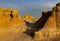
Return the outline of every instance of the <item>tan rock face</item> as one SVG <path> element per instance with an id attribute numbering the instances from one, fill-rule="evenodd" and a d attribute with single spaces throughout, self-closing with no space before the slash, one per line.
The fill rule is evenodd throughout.
<path id="1" fill-rule="evenodd" d="M 56 4 L 56 21 L 57 25 L 56 23 L 58 30 L 60 27 L 60 3 Z"/>
<path id="2" fill-rule="evenodd" d="M 26 14 L 23 16 L 23 19 L 28 22 L 33 23 L 37 21 L 38 19 L 30 15 Z"/>
<path id="3" fill-rule="evenodd" d="M 35 38 L 36 40 L 40 40 L 40 39 L 47 39 L 47 38 L 49 39 L 49 38 L 54 38 L 54 37 L 57 37 L 60 34 L 60 30 L 59 29 L 60 29 L 60 3 L 56 4 L 56 6 L 52 9 L 52 11 L 49 12 L 49 11 L 47 12 L 46 11 L 42 13 L 42 17 L 36 22 L 36 25 L 38 25 L 37 28 L 41 28 L 42 27 L 42 29 L 36 32 L 35 32 Z M 49 13 L 51 14 L 49 15 Z M 44 17 L 44 16 L 46 16 Z M 49 15 L 49 16 L 48 15 Z M 47 17 L 48 17 L 48 18 Z"/>
<path id="4" fill-rule="evenodd" d="M 25 23 L 21 18 L 19 15 L 19 11 L 17 9 L 5 8 L 0 8 L 0 33 L 3 33 L 11 31 L 11 32 L 15 31 L 13 32 L 19 31 L 23 29 L 23 26 L 21 25 L 25 25 Z"/>
<path id="5" fill-rule="evenodd" d="M 20 33 L 26 30 L 25 26 L 25 22 L 23 21 L 19 15 L 19 11 L 17 9 L 7 8 L 0 8 L 0 41 L 17 41 L 18 40 L 17 38 L 19 37 Z M 15 40 L 16 38 L 17 40 Z M 21 40 L 19 40 L 19 41 L 20 41 Z"/>

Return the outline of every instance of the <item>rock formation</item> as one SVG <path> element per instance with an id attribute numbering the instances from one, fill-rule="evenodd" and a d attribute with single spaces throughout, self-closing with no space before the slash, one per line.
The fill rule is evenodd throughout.
<path id="1" fill-rule="evenodd" d="M 31 23 L 35 23 L 38 19 L 30 15 L 26 14 L 23 16 L 23 19 L 27 22 Z"/>
<path id="2" fill-rule="evenodd" d="M 25 24 L 24 19 L 23 21 L 19 15 L 19 11 L 17 9 L 7 8 L 0 8 L 0 41 L 13 41 L 17 36 L 18 34 L 19 36 L 19 32 L 20 33 L 24 31 L 25 31 Z"/>
<path id="3" fill-rule="evenodd" d="M 19 14 L 19 11 L 17 9 L 7 8 L 0 8 L 0 41 L 59 41 L 60 39 L 60 3 L 57 3 L 55 7 L 52 8 L 52 11 L 44 11 L 42 12 L 42 16 L 38 19 L 34 18 L 34 17 L 27 14 L 25 15 L 21 18 Z"/>
<path id="4" fill-rule="evenodd" d="M 42 13 L 42 17 L 35 23 L 37 24 L 36 28 L 39 28 L 38 31 L 35 32 L 35 39 L 38 41 L 38 40 L 42 40 L 47 39 L 46 41 L 49 41 L 50 37 L 51 38 L 57 37 L 60 33 L 60 28 L 59 30 L 60 26 L 60 3 L 56 4 L 56 6 L 51 10 L 53 11 L 47 11 L 46 13 L 46 11 Z M 41 30 L 39 29 L 42 28 Z"/>

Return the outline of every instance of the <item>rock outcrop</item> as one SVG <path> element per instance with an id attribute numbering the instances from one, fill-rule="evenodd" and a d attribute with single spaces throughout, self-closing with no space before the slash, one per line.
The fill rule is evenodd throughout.
<path id="1" fill-rule="evenodd" d="M 0 41 L 12 41 L 10 39 L 14 40 L 15 36 L 16 38 L 18 34 L 24 31 L 25 31 L 25 23 L 21 18 L 19 15 L 19 11 L 17 9 L 7 8 L 0 8 Z"/>
<path id="2" fill-rule="evenodd" d="M 42 13 L 42 17 L 36 22 L 36 26 L 37 24 L 36 28 L 39 28 L 37 32 L 35 32 L 35 39 L 38 41 L 38 40 L 42 40 L 47 39 L 46 41 L 49 41 L 50 37 L 51 38 L 57 37 L 60 33 L 60 3 L 56 4 L 56 6 L 51 10 L 53 11 L 47 11 L 46 13 L 46 11 Z M 42 29 L 41 30 L 41 28 L 42 28 Z"/>
<path id="3" fill-rule="evenodd" d="M 31 23 L 35 23 L 38 19 L 30 15 L 26 14 L 23 16 L 24 21 Z"/>

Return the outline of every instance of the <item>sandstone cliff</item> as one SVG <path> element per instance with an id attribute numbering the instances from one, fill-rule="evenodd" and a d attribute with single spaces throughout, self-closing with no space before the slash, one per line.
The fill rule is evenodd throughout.
<path id="1" fill-rule="evenodd" d="M 0 8 L 0 34 L 6 34 L 4 33 L 8 34 L 10 32 L 20 32 L 25 30 L 26 29 L 22 26 L 25 25 L 25 23 L 21 18 L 19 15 L 19 11 L 17 9 L 7 8 Z M 24 29 L 23 30 L 23 28 L 24 28 Z M 0 39 L 1 39 L 1 38 L 0 37 Z"/>
<path id="2" fill-rule="evenodd" d="M 56 37 L 59 35 L 60 35 L 60 3 L 58 3 L 58 5 L 57 3 L 55 7 L 53 7 L 52 11 L 47 11 L 46 13 L 46 11 L 42 13 L 42 17 L 35 23 L 39 26 L 36 26 L 36 28 L 39 28 L 42 29 L 36 32 L 35 33 L 35 38 L 37 41 L 40 40 L 44 40 L 45 39 L 47 41 L 51 41 L 49 39 Z M 57 41 L 57 40 L 56 39 L 56 41 Z"/>

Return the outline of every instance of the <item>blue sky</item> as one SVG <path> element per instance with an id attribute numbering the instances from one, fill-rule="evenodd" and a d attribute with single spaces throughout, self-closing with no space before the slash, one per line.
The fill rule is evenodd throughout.
<path id="1" fill-rule="evenodd" d="M 41 12 L 44 10 L 51 10 L 53 6 L 55 6 L 56 3 L 60 2 L 60 0 L 0 0 L 0 7 L 9 8 L 16 8 L 20 11 L 20 15 L 25 15 L 23 14 L 27 13 L 35 17 L 40 17 L 41 16 Z"/>

